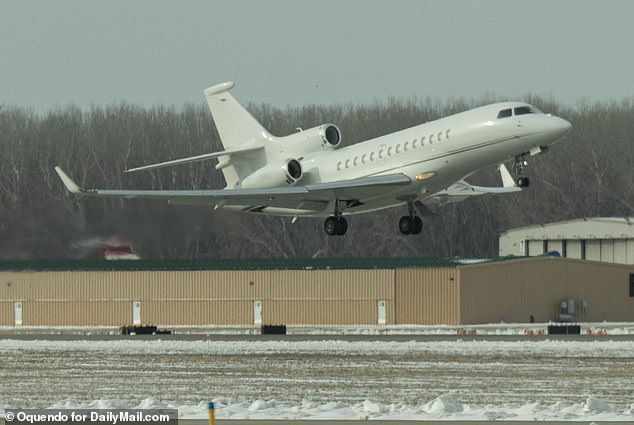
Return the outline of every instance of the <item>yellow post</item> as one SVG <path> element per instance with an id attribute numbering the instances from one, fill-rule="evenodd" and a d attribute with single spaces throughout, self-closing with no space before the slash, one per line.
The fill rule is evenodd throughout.
<path id="1" fill-rule="evenodd" d="M 213 401 L 210 401 L 208 404 L 209 421 L 209 425 L 214 425 L 215 423 L 215 416 L 214 405 Z"/>

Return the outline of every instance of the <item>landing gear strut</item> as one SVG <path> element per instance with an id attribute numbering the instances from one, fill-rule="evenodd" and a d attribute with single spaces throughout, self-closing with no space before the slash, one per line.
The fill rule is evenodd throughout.
<path id="1" fill-rule="evenodd" d="M 512 167 L 513 170 L 518 177 L 516 180 L 517 186 L 522 187 L 528 187 L 530 183 L 529 178 L 523 175 L 524 171 L 524 168 L 528 165 L 528 161 L 524 160 L 524 155 L 520 155 L 515 157 Z"/>
<path id="2" fill-rule="evenodd" d="M 342 236 L 346 233 L 348 226 L 347 221 L 342 215 L 341 211 L 339 207 L 339 202 L 337 199 L 335 202 L 335 208 L 334 215 L 327 218 L 324 223 L 324 229 L 327 234 L 331 236 L 336 235 Z"/>
<path id="3" fill-rule="evenodd" d="M 399 229 L 402 234 L 411 234 L 413 235 L 418 234 L 422 231 L 423 225 L 422 221 L 419 217 L 415 215 L 413 202 L 408 202 L 408 210 L 409 214 L 400 218 L 399 223 Z"/>

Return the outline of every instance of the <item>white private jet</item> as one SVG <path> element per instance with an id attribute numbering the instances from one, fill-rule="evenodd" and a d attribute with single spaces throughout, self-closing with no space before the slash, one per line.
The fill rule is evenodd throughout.
<path id="1" fill-rule="evenodd" d="M 339 128 L 332 124 L 325 124 L 283 137 L 273 136 L 242 107 L 229 92 L 235 83 L 228 82 L 205 89 L 204 93 L 225 150 L 131 169 L 126 172 L 155 169 L 217 158 L 216 169 L 223 172 L 227 187 L 217 190 L 109 190 L 80 188 L 60 167 L 54 168 L 69 192 L 86 196 L 161 199 L 173 204 L 206 205 L 241 211 L 293 217 L 294 222 L 298 216 L 325 217 L 324 228 L 328 235 L 345 235 L 348 225 L 344 216 L 398 206 L 407 207 L 408 214 L 399 219 L 398 227 L 403 234 L 419 234 L 422 229 L 422 221 L 416 213 L 427 216 L 430 212 L 426 205 L 459 201 L 473 196 L 515 192 L 528 185 L 530 181 L 523 174 L 527 155 L 537 155 L 562 138 L 571 128 L 569 121 L 541 112 L 531 105 L 519 102 L 502 102 L 474 109 L 339 149 L 342 137 Z M 503 187 L 482 187 L 469 184 L 463 179 L 484 167 L 498 164 Z M 502 161 L 513 160 L 513 168 L 518 177 L 515 181 Z"/>

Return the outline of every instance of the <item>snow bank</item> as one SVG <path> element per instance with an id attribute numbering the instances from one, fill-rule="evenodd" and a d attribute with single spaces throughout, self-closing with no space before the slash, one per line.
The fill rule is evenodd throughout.
<path id="1" fill-rule="evenodd" d="M 248 419 L 263 420 L 267 419 L 314 420 L 418 420 L 441 421 L 480 421 L 485 420 L 522 421 L 634 421 L 634 403 L 628 410 L 618 411 L 606 401 L 590 396 L 582 403 L 568 403 L 556 402 L 549 404 L 531 402 L 521 405 L 504 404 L 498 405 L 472 405 L 462 404 L 450 394 L 442 394 L 435 399 L 412 406 L 401 403 L 384 404 L 368 400 L 354 404 L 334 402 L 319 404 L 304 399 L 300 405 L 289 405 L 273 399 L 266 400 L 260 399 L 250 402 L 236 402 L 223 398 L 214 399 L 216 419 Z M 171 408 L 178 409 L 180 419 L 207 419 L 207 401 L 201 401 L 198 405 L 184 406 L 177 406 L 150 397 L 137 404 L 120 400 L 96 400 L 89 402 L 83 402 L 73 399 L 62 400 L 49 408 L 62 409 L 158 409 Z M 0 416 L 4 417 L 4 410 Z"/>

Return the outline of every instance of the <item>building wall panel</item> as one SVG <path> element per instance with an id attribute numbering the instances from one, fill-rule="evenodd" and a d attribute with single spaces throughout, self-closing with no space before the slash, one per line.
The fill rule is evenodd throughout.
<path id="1" fill-rule="evenodd" d="M 152 324 L 160 326 L 181 325 L 203 326 L 208 325 L 253 325 L 253 315 L 252 302 L 243 300 L 163 300 L 161 301 L 142 301 L 141 306 L 141 320 L 143 324 Z"/>
<path id="2" fill-rule="evenodd" d="M 613 262 L 623 264 L 627 264 L 627 241 L 624 239 L 618 239 L 613 241 Z"/>
<path id="3" fill-rule="evenodd" d="M 131 323 L 131 303 L 118 301 L 113 302 L 103 301 L 63 301 L 45 300 L 41 301 L 32 300 L 23 302 L 23 326 L 118 326 Z"/>
<path id="4" fill-rule="evenodd" d="M 614 262 L 614 242 L 615 241 L 606 239 L 607 240 L 601 240 L 601 261 L 613 263 L 611 262 Z"/>
<path id="5" fill-rule="evenodd" d="M 263 324 L 305 325 L 368 325 L 377 324 L 377 300 L 364 300 L 358 299 L 354 300 L 338 299 L 321 300 L 316 299 L 270 300 L 264 301 L 263 310 Z M 390 303 L 386 309 L 390 310 Z"/>
<path id="6" fill-rule="evenodd" d="M 592 240 L 590 239 L 585 241 L 585 259 L 592 261 L 601 261 L 601 240 Z"/>
<path id="7" fill-rule="evenodd" d="M 582 250 L 581 247 L 581 241 L 577 240 L 567 240 L 566 243 L 566 257 L 568 258 L 577 259 L 581 259 Z"/>
<path id="8" fill-rule="evenodd" d="M 0 299 L 0 326 L 14 326 L 14 305 L 13 301 L 7 301 Z"/>
<path id="9" fill-rule="evenodd" d="M 415 268 L 410 269 L 396 269 L 395 301 L 396 319 L 396 324 L 456 324 L 460 323 L 459 301 L 460 297 L 457 268 Z"/>
<path id="10" fill-rule="evenodd" d="M 547 243 L 547 250 L 550 251 L 556 251 L 563 255 L 563 241 L 561 240 L 548 240 Z"/>
<path id="11" fill-rule="evenodd" d="M 376 270 L 224 270 L 190 271 L 82 271 L 60 272 L 0 272 L 0 300 L 24 300 L 25 325 L 39 325 L 49 320 L 52 325 L 124 325 L 132 323 L 132 300 L 141 301 L 141 319 L 144 324 L 241 325 L 253 325 L 253 301 L 262 300 L 264 308 L 263 322 L 300 323 L 300 318 L 310 312 L 309 319 L 326 318 L 324 323 L 367 324 L 376 323 L 376 302 L 385 299 L 389 315 L 393 298 L 394 269 Z M 99 312 L 100 306 L 108 306 L 121 302 L 127 307 L 110 315 Z M 12 315 L 4 321 L 13 320 Z"/>
<path id="12" fill-rule="evenodd" d="M 634 239 L 628 239 L 626 243 L 626 259 L 625 263 L 630 265 L 634 264 Z"/>
<path id="13" fill-rule="evenodd" d="M 461 277 L 461 310 L 463 323 L 490 323 L 502 320 L 509 322 L 527 322 L 531 314 L 538 321 L 559 320 L 559 305 L 561 301 L 571 298 L 577 301 L 577 306 L 583 300 L 587 300 L 587 309 L 584 313 L 578 312 L 574 319 L 580 321 L 634 321 L 634 298 L 628 297 L 629 274 L 634 272 L 634 267 L 614 264 L 562 259 L 542 258 L 538 259 L 502 262 L 485 265 L 462 267 L 460 271 Z"/>

